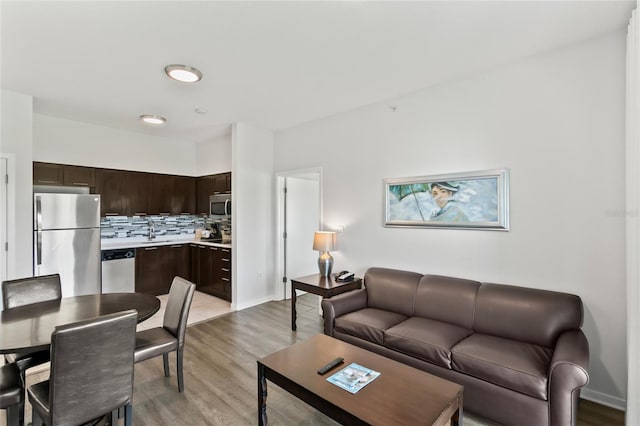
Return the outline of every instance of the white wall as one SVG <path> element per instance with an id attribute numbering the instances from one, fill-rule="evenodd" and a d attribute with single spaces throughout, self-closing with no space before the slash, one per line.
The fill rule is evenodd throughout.
<path id="1" fill-rule="evenodd" d="M 4 90 L 0 93 L 1 99 L 1 110 L 0 153 L 5 154 L 11 154 L 14 163 L 13 168 L 15 181 L 12 187 L 16 191 L 11 199 L 16 203 L 9 207 L 9 242 L 12 247 L 9 252 L 7 277 L 11 279 L 32 276 L 32 154 L 33 138 L 32 123 L 33 117 L 32 110 L 33 100 L 31 96 Z"/>
<path id="2" fill-rule="evenodd" d="M 273 155 L 273 132 L 236 122 L 232 129 L 232 191 L 234 195 L 232 200 L 233 222 L 232 242 L 233 252 L 232 300 L 235 308 L 241 309 L 273 299 L 275 290 L 274 279 L 275 247 L 273 226 L 274 198 Z"/>
<path id="3" fill-rule="evenodd" d="M 206 142 L 197 143 L 195 147 L 196 151 L 196 175 L 201 176 L 227 172 L 231 170 L 231 135 L 219 137 Z"/>
<path id="4" fill-rule="evenodd" d="M 362 273 L 372 265 L 568 292 L 580 295 L 585 305 L 584 329 L 591 345 L 590 383 L 583 396 L 623 408 L 626 382 L 625 352 L 624 113 L 625 43 L 622 31 L 480 74 L 280 132 L 276 134 L 274 163 L 276 170 L 323 167 L 323 219 L 328 228 L 345 225 L 338 251 L 333 254 L 339 267 Z M 509 167 L 511 180 L 510 232 L 462 230 L 383 228 L 383 179 L 491 169 Z M 389 105 L 398 105 L 394 113 Z"/>
<path id="5" fill-rule="evenodd" d="M 194 142 L 173 139 L 133 132 L 38 114 L 34 114 L 33 131 L 33 161 L 38 161 L 119 169 L 192 176 L 196 176 L 196 147 Z"/>

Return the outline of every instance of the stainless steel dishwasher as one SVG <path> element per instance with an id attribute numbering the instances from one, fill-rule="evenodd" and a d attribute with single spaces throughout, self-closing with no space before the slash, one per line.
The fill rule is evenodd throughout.
<path id="1" fill-rule="evenodd" d="M 130 293 L 135 292 L 135 249 L 113 249 L 109 250 L 102 250 L 102 293 L 121 293 L 119 292 Z"/>

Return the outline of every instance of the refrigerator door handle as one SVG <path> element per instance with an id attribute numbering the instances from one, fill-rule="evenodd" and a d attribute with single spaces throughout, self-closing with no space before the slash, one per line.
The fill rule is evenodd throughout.
<path id="1" fill-rule="evenodd" d="M 36 265 L 39 266 L 42 264 L 42 221 L 41 200 L 41 196 L 36 196 L 35 202 L 36 214 Z"/>

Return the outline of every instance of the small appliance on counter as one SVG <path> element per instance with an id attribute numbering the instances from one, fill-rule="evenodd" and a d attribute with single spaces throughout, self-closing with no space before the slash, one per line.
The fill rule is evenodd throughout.
<path id="1" fill-rule="evenodd" d="M 202 231 L 202 235 L 201 240 L 203 241 L 221 243 L 223 242 L 223 235 L 222 235 L 220 223 L 215 222 L 209 225 L 211 229 L 206 229 Z"/>

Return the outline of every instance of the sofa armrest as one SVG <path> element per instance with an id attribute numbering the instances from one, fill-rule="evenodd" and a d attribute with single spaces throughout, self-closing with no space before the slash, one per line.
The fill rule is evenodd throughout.
<path id="1" fill-rule="evenodd" d="M 321 306 L 322 306 L 324 321 L 324 332 L 326 335 L 333 336 L 333 328 L 335 318 L 344 314 L 350 312 L 365 308 L 367 307 L 367 296 L 366 289 L 357 289 L 322 300 Z"/>
<path id="2" fill-rule="evenodd" d="M 581 330 L 571 330 L 559 335 L 549 369 L 549 376 L 548 389 L 550 426 L 569 425 L 575 425 L 578 407 L 578 401 L 581 388 L 587 384 L 589 380 L 588 370 L 589 358 L 589 345 L 585 335 Z"/>

